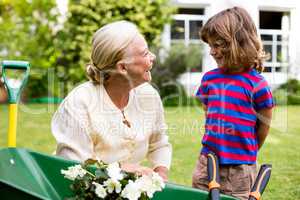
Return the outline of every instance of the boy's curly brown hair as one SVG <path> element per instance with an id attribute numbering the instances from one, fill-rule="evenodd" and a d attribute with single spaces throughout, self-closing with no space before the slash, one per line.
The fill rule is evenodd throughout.
<path id="1" fill-rule="evenodd" d="M 200 32 L 200 36 L 203 41 L 211 45 L 218 45 L 224 57 L 224 68 L 229 71 L 234 71 L 238 70 L 242 67 L 246 70 L 250 68 L 255 68 L 259 72 L 263 72 L 263 61 L 268 57 L 263 50 L 262 43 L 260 37 L 258 36 L 256 27 L 253 21 L 248 13 L 245 9 L 238 7 L 234 7 L 229 9 L 224 10 L 210 18 L 207 22 L 202 28 Z"/>

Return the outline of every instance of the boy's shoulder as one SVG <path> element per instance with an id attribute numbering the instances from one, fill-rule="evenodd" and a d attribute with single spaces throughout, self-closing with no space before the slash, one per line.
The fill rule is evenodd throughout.
<path id="1" fill-rule="evenodd" d="M 247 79 L 248 77 L 252 82 L 257 83 L 264 82 L 266 81 L 264 77 L 261 73 L 257 72 L 257 70 L 253 69 L 252 69 L 247 73 L 248 75 Z"/>
<path id="2" fill-rule="evenodd" d="M 210 70 L 206 72 L 203 74 L 203 78 L 212 77 L 210 76 L 220 75 L 221 73 L 220 69 L 219 68 L 215 68 L 215 69 Z"/>
<path id="3" fill-rule="evenodd" d="M 210 70 L 206 72 L 205 71 L 205 75 L 214 74 L 220 73 L 222 71 L 218 68 L 215 68 Z"/>

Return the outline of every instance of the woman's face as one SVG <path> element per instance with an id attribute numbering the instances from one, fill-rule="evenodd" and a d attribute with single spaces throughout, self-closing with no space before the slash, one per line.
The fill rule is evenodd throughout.
<path id="1" fill-rule="evenodd" d="M 139 34 L 132 42 L 128 48 L 127 52 L 125 53 L 129 56 L 129 61 L 126 65 L 127 74 L 130 82 L 135 87 L 145 82 L 147 82 L 151 81 L 151 73 L 150 71 L 152 68 L 153 63 L 156 57 L 153 53 L 149 51 L 148 46 L 143 36 Z"/>

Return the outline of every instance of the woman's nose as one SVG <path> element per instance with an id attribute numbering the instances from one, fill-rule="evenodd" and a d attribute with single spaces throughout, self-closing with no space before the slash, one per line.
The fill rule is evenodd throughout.
<path id="1" fill-rule="evenodd" d="M 150 55 L 150 59 L 153 63 L 155 61 L 156 57 L 156 55 L 154 53 L 150 52 L 149 51 Z"/>

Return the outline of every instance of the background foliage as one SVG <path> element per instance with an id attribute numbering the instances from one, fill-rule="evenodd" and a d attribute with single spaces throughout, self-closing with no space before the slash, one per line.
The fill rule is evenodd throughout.
<path id="1" fill-rule="evenodd" d="M 120 0 L 116 1 L 106 0 L 70 0 L 68 19 L 64 29 L 60 34 L 62 44 L 61 47 L 63 53 L 58 61 L 57 71 L 64 75 L 60 80 L 66 84 L 71 85 L 66 87 L 67 90 L 75 84 L 85 79 L 85 65 L 89 62 L 92 36 L 95 31 L 102 26 L 108 23 L 119 20 L 128 20 L 136 24 L 139 28 L 141 32 L 145 37 L 150 46 L 158 46 L 159 44 L 160 37 L 164 24 L 171 20 L 171 14 L 176 10 L 168 4 L 169 0 L 147 0 L 143 1 L 137 0 Z M 120 34 L 122 34 L 122 30 L 120 30 Z"/>
<path id="2" fill-rule="evenodd" d="M 152 70 L 153 84 L 158 90 L 165 106 L 193 105 L 198 103 L 196 99 L 188 97 L 182 85 L 177 81 L 180 75 L 185 72 L 191 72 L 196 68 L 200 68 L 201 64 L 202 53 L 202 49 L 199 44 L 195 45 L 190 45 L 186 47 L 183 43 L 176 43 L 178 44 L 173 44 L 169 50 L 162 50 L 164 49 L 154 50 L 157 57 Z M 166 56 L 162 56 L 162 54 Z"/>
<path id="3" fill-rule="evenodd" d="M 65 23 L 62 25 L 62 20 L 56 7 L 55 0 L 0 0 L 0 25 L 5 28 L 0 31 L 0 60 L 7 59 L 26 60 L 30 61 L 32 68 L 30 79 L 27 88 L 27 96 L 31 97 L 48 96 L 57 96 L 64 97 L 70 89 L 80 82 L 86 80 L 85 75 L 85 64 L 89 61 L 91 41 L 93 33 L 99 28 L 107 23 L 119 20 L 129 20 L 136 23 L 148 42 L 150 46 L 159 45 L 160 37 L 164 24 L 171 20 L 171 16 L 176 10 L 168 4 L 169 0 L 147 0 L 143 1 L 137 0 L 69 0 L 69 9 Z"/>
<path id="4" fill-rule="evenodd" d="M 0 60 L 6 59 L 25 60 L 30 61 L 32 68 L 27 93 L 30 96 L 34 96 L 42 94 L 47 94 L 48 90 L 46 82 L 47 82 L 47 69 L 54 66 L 59 53 L 54 44 L 58 38 L 56 38 L 57 31 L 61 28 L 57 25 L 58 10 L 56 7 L 55 0 L 34 0 L 30 1 L 20 0 L 0 0 L 0 24 L 1 28 L 0 35 Z"/>
<path id="5" fill-rule="evenodd" d="M 285 83 L 279 86 L 279 88 L 274 91 L 274 97 L 277 105 L 300 105 L 300 83 L 298 80 L 294 79 L 290 79 Z"/>

